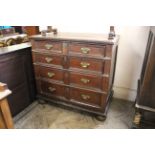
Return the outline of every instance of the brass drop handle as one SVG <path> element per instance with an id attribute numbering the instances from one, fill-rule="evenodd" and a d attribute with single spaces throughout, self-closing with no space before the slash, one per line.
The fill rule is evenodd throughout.
<path id="1" fill-rule="evenodd" d="M 88 68 L 90 65 L 91 64 L 86 62 L 82 62 L 80 63 L 81 67 L 86 68 Z"/>
<path id="2" fill-rule="evenodd" d="M 50 88 L 48 88 L 50 92 L 52 92 L 56 91 L 56 88 L 48 87 Z"/>
<path id="3" fill-rule="evenodd" d="M 90 50 L 91 49 L 87 48 L 83 47 L 82 49 L 81 47 L 81 52 L 84 54 L 88 54 Z"/>
<path id="4" fill-rule="evenodd" d="M 85 85 L 86 84 L 90 82 L 90 80 L 85 78 L 81 78 L 81 83 L 82 81 Z"/>
<path id="5" fill-rule="evenodd" d="M 55 73 L 49 72 L 47 73 L 48 77 L 50 77 L 51 78 L 55 76 Z"/>
<path id="6" fill-rule="evenodd" d="M 49 63 L 53 61 L 53 58 L 47 57 L 45 59 L 47 63 Z"/>
<path id="7" fill-rule="evenodd" d="M 90 99 L 90 96 L 89 95 L 81 94 L 82 99 L 86 100 Z"/>
<path id="8" fill-rule="evenodd" d="M 53 46 L 52 44 L 46 44 L 45 47 L 48 51 L 49 50 L 54 47 Z"/>

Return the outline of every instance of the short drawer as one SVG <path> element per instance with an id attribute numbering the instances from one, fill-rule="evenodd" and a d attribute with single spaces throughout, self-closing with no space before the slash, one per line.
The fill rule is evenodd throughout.
<path id="1" fill-rule="evenodd" d="M 94 71 L 99 72 L 103 72 L 103 60 L 94 59 L 88 58 L 72 57 L 70 57 L 69 60 L 69 68 L 76 68 L 86 70 Z"/>
<path id="2" fill-rule="evenodd" d="M 40 72 L 39 70 L 40 74 L 40 77 L 45 78 L 46 78 L 59 81 L 63 82 L 63 76 L 64 74 L 62 70 L 56 69 L 45 67 L 40 66 L 39 68 Z"/>
<path id="3" fill-rule="evenodd" d="M 60 97 L 65 98 L 65 87 L 61 85 L 50 83 L 42 81 L 41 82 L 41 89 L 42 93 L 48 94 L 53 96 L 54 97 Z"/>
<path id="4" fill-rule="evenodd" d="M 61 66 L 63 65 L 63 56 L 59 55 L 61 56 L 51 55 L 38 54 L 34 53 L 33 56 L 33 61 L 36 62 L 44 63 L 49 64 Z"/>
<path id="5" fill-rule="evenodd" d="M 101 106 L 105 105 L 106 99 L 106 95 L 104 94 L 94 92 L 86 90 L 74 88 L 71 88 L 70 91 L 70 98 L 71 100 L 79 102 L 88 104 L 100 107 Z"/>
<path id="6" fill-rule="evenodd" d="M 74 72 L 70 72 L 70 83 L 73 85 L 77 85 L 87 87 L 93 88 L 100 89 L 102 88 L 101 84 L 102 82 L 102 78 L 101 76 L 89 75 L 85 75 L 78 73 Z"/>
<path id="7" fill-rule="evenodd" d="M 87 56 L 92 56 L 90 55 L 94 56 L 99 57 L 104 57 L 105 47 L 106 46 L 92 45 L 80 43 L 70 43 L 69 46 L 69 53 L 72 54 L 81 54 Z"/>
<path id="8" fill-rule="evenodd" d="M 50 41 L 46 40 L 48 41 L 42 40 L 44 41 L 34 41 L 33 44 L 33 49 L 40 50 L 45 50 L 50 52 L 61 53 L 62 53 L 62 44 L 63 43 L 54 41 Z"/>

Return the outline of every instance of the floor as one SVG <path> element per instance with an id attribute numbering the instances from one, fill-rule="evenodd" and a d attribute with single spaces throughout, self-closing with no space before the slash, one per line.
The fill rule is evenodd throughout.
<path id="1" fill-rule="evenodd" d="M 14 116 L 15 128 L 18 129 L 126 129 L 131 128 L 133 116 L 134 112 L 133 103 L 131 102 L 115 99 L 114 99 L 110 106 L 108 113 L 107 118 L 104 122 L 96 120 L 93 116 L 87 115 L 86 114 L 70 110 L 68 110 L 55 106 L 47 104 L 42 105 L 35 102 L 25 110 L 19 114 L 15 117 Z"/>

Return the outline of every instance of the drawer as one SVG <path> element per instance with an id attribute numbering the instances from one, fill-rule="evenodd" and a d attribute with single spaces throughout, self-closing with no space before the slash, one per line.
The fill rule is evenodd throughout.
<path id="1" fill-rule="evenodd" d="M 105 47 L 106 46 L 92 45 L 80 43 L 72 43 L 70 44 L 69 45 L 69 53 L 72 54 L 81 54 L 87 56 L 92 56 L 90 55 L 94 56 L 99 57 L 104 57 Z"/>
<path id="2" fill-rule="evenodd" d="M 85 75 L 78 73 L 74 72 L 70 72 L 70 83 L 74 85 L 84 86 L 85 87 L 89 87 L 93 88 L 100 89 L 102 88 L 101 84 L 102 82 L 102 78 L 101 76 L 89 75 Z"/>
<path id="3" fill-rule="evenodd" d="M 33 49 L 41 50 L 45 50 L 51 52 L 62 53 L 62 43 L 61 42 L 53 41 L 47 41 L 49 40 L 45 41 L 44 40 L 42 41 L 34 41 L 33 44 Z"/>
<path id="4" fill-rule="evenodd" d="M 42 81 L 41 82 L 41 89 L 42 93 L 48 94 L 53 96 L 54 97 L 60 97 L 65 98 L 65 87 L 61 85 L 50 83 Z"/>
<path id="5" fill-rule="evenodd" d="M 59 81 L 63 81 L 63 76 L 64 74 L 62 70 L 56 69 L 45 67 L 40 66 L 39 69 L 40 77 L 46 78 Z"/>
<path id="6" fill-rule="evenodd" d="M 49 64 L 61 66 L 63 65 L 63 56 L 50 55 L 38 54 L 34 53 L 33 57 L 33 61 L 36 62 L 44 63 Z"/>
<path id="7" fill-rule="evenodd" d="M 75 68 L 87 70 L 99 72 L 103 72 L 103 60 L 102 60 L 87 58 L 73 57 L 69 57 L 69 67 L 71 68 Z"/>
<path id="8" fill-rule="evenodd" d="M 70 99 L 73 101 L 81 102 L 84 103 L 100 107 L 101 106 L 105 105 L 106 100 L 106 96 L 105 94 L 97 93 L 91 91 L 74 88 L 71 88 L 70 91 Z"/>

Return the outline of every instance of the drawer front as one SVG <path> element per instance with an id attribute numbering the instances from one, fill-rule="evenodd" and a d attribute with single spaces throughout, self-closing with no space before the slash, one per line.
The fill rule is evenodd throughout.
<path id="1" fill-rule="evenodd" d="M 63 81 L 63 75 L 64 75 L 62 70 L 55 69 L 46 67 L 40 67 L 42 66 L 39 67 L 40 73 L 40 77 L 46 78 L 59 81 Z"/>
<path id="2" fill-rule="evenodd" d="M 38 49 L 41 50 L 39 49 L 45 50 L 51 52 L 62 53 L 62 43 L 61 42 L 51 41 L 37 41 L 33 42 L 33 49 Z"/>
<path id="3" fill-rule="evenodd" d="M 35 52 L 33 56 L 33 61 L 36 62 L 44 63 L 49 64 L 62 66 L 63 64 L 63 56 L 48 55 L 39 54 L 35 54 Z"/>
<path id="4" fill-rule="evenodd" d="M 54 97 L 60 97 L 64 98 L 65 96 L 65 87 L 61 85 L 50 83 L 42 81 L 41 82 L 41 91 L 46 94 L 52 95 Z"/>
<path id="5" fill-rule="evenodd" d="M 92 105 L 101 106 L 102 106 L 102 94 L 93 92 L 91 91 L 84 90 L 75 88 L 71 88 L 70 91 L 70 98 L 73 102 L 74 101 L 80 102 Z"/>
<path id="6" fill-rule="evenodd" d="M 70 44 L 69 45 L 69 53 L 72 54 L 82 54 L 86 56 L 88 55 L 89 56 L 93 55 L 92 56 L 104 57 L 105 47 L 105 46 L 92 45 L 79 43 L 72 43 Z"/>
<path id="7" fill-rule="evenodd" d="M 87 58 L 86 58 L 70 57 L 69 60 L 69 67 L 71 68 L 75 68 L 87 70 L 99 72 L 103 72 L 103 60 L 99 60 Z"/>
<path id="8" fill-rule="evenodd" d="M 102 77 L 93 75 L 85 75 L 78 73 L 71 72 L 70 75 L 70 83 L 74 85 L 78 85 L 92 88 L 101 89 L 101 87 Z"/>

